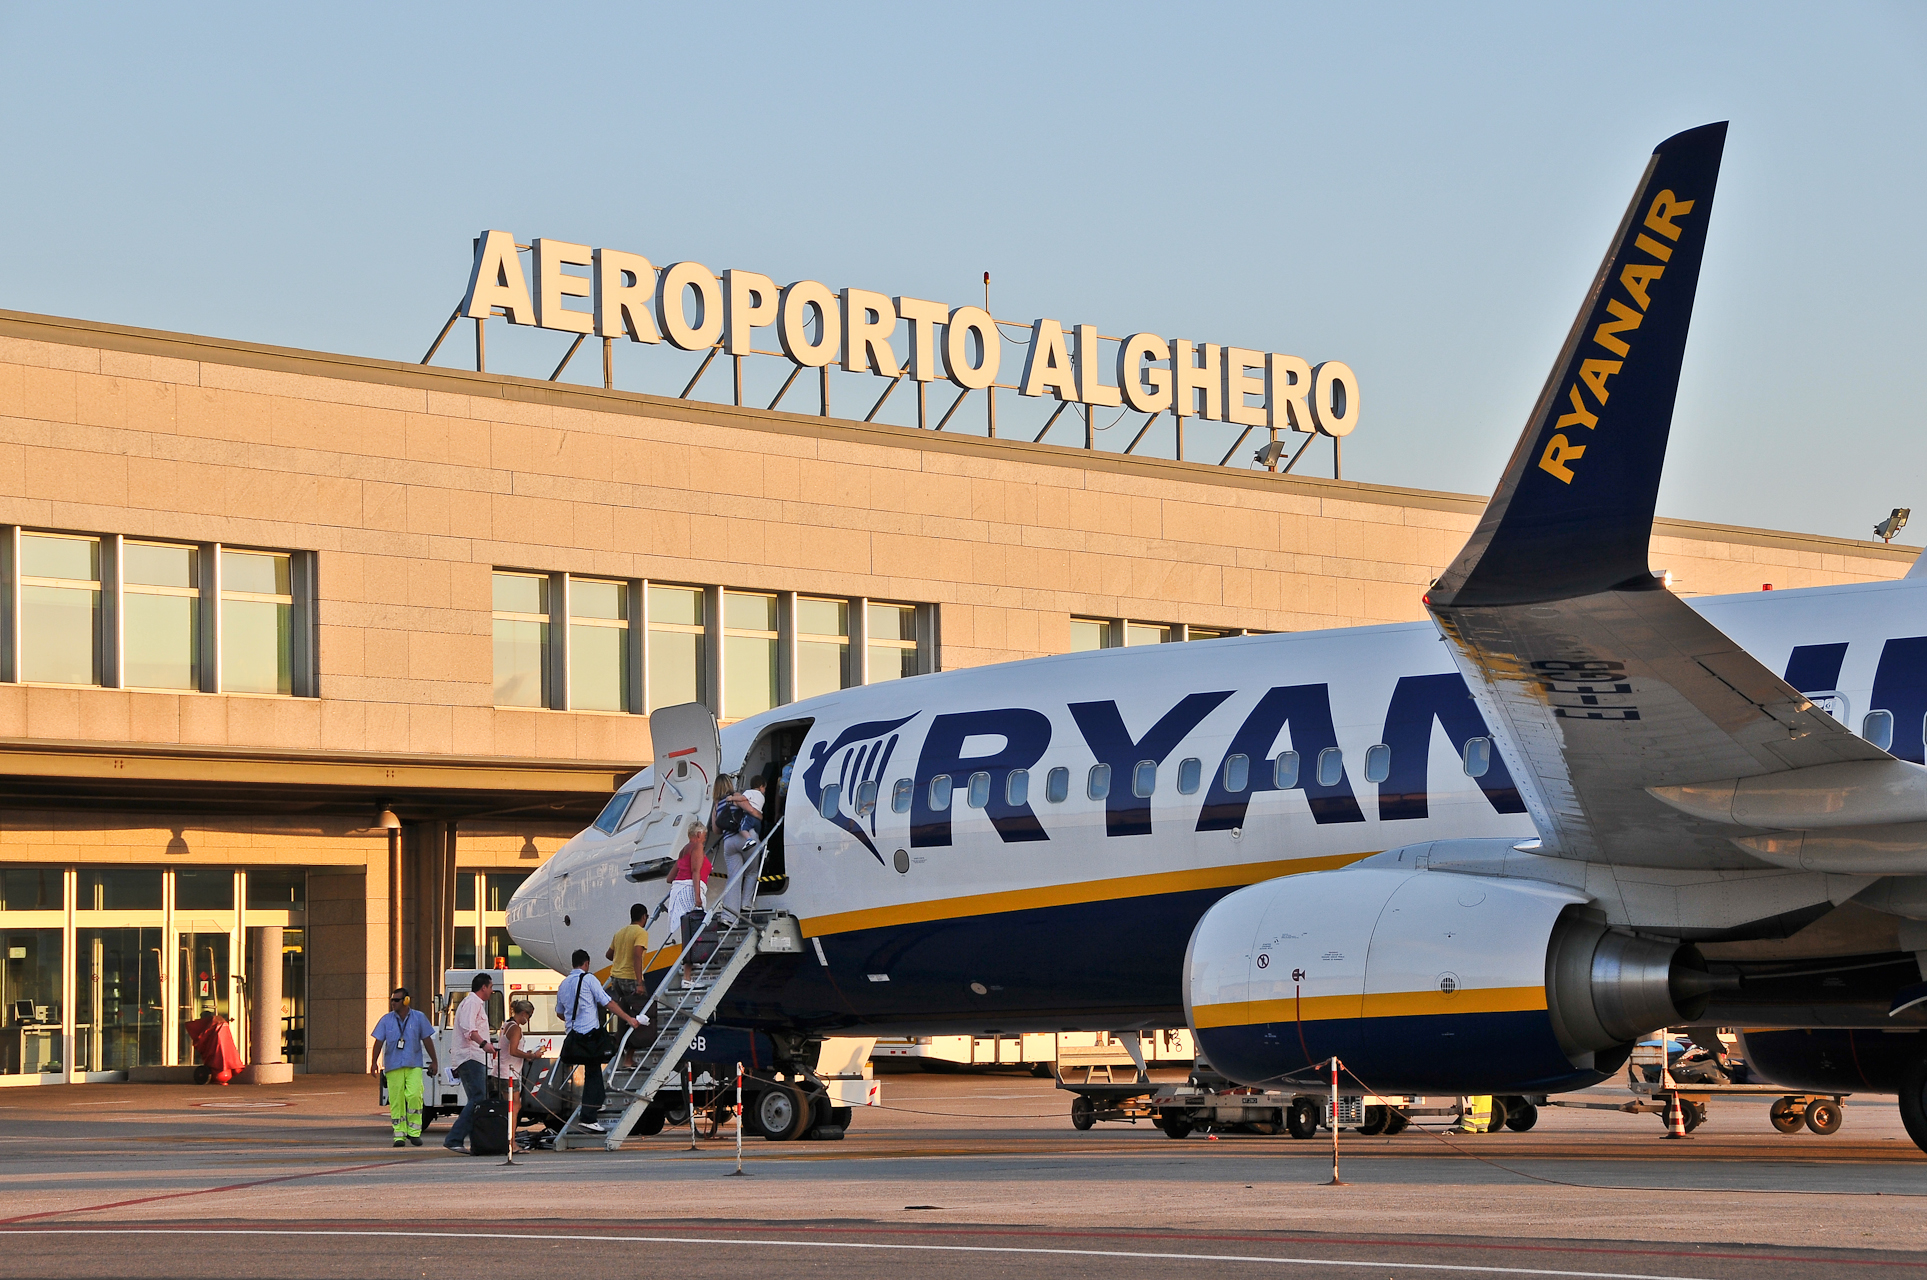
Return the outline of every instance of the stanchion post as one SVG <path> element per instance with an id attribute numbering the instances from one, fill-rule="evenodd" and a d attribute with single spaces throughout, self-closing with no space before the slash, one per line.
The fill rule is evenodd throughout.
<path id="1" fill-rule="evenodd" d="M 693 1065 L 686 1061 L 682 1066 L 686 1092 L 686 1106 L 689 1122 L 691 1144 L 688 1150 L 695 1151 L 700 1149 L 697 1134 L 697 1126 L 693 1101 Z"/>
<path id="2" fill-rule="evenodd" d="M 736 1065 L 736 1100 L 734 1110 L 736 1124 L 735 1145 L 736 1164 L 732 1173 L 725 1176 L 747 1176 L 742 1166 L 743 1126 L 743 1066 L 739 1061 Z"/>
<path id="3" fill-rule="evenodd" d="M 1330 1059 L 1331 1075 L 1331 1119 L 1332 1141 L 1332 1176 L 1328 1186 L 1345 1186 L 1339 1176 L 1339 1073 L 1341 1066 L 1340 1060 L 1335 1055 Z"/>

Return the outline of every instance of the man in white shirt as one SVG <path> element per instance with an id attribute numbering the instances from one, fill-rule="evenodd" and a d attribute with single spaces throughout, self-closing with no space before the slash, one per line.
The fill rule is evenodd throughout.
<path id="1" fill-rule="evenodd" d="M 610 997 L 589 970 L 591 956 L 585 949 L 576 949 L 571 956 L 572 973 L 559 984 L 555 1006 L 556 1016 L 563 1024 L 567 1033 L 591 1034 L 601 1027 L 601 1009 L 610 1009 L 632 1028 L 640 1028 L 640 1023 Z M 576 1127 L 595 1133 L 606 1132 L 597 1120 L 606 1098 L 603 1063 L 584 1062 L 582 1102 L 582 1112 Z M 570 1058 L 566 1036 L 559 1060 L 565 1065 L 582 1060 Z"/>
<path id="2" fill-rule="evenodd" d="M 445 1148 L 461 1152 L 472 1127 L 475 1114 L 486 1096 L 487 1079 L 486 1054 L 490 1039 L 488 1004 L 493 992 L 492 975 L 478 972 L 472 980 L 470 993 L 457 1009 L 454 1022 L 454 1038 L 450 1058 L 451 1070 L 464 1089 L 467 1102 L 443 1143 Z"/>

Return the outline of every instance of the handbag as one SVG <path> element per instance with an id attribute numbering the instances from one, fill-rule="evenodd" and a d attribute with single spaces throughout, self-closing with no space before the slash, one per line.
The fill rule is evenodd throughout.
<path id="1" fill-rule="evenodd" d="M 599 1066 L 608 1063 L 615 1055 L 617 1044 L 614 1035 L 604 1026 L 598 1025 L 587 1032 L 569 1031 L 563 1042 L 560 1056 L 562 1061 Z M 570 1021 L 574 1022 L 581 1009 L 583 994 L 583 979 L 587 975 L 578 973 L 577 995 Z"/>

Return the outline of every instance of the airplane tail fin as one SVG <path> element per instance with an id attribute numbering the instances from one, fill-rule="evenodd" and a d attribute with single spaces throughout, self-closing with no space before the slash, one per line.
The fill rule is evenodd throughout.
<path id="1" fill-rule="evenodd" d="M 1484 606 L 1560 600 L 1607 590 L 1649 587 L 1648 549 L 1657 493 L 1727 128 L 1723 121 L 1676 134 L 1657 147 L 1502 478 L 1475 532 L 1427 597 L 1434 606 Z"/>

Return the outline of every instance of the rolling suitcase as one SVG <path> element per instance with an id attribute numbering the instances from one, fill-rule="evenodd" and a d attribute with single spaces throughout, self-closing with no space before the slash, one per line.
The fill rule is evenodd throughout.
<path id="1" fill-rule="evenodd" d="M 491 1097 L 482 1101 L 475 1113 L 469 1139 L 470 1154 L 476 1156 L 508 1155 L 509 1150 L 509 1104 L 505 1098 Z"/>

